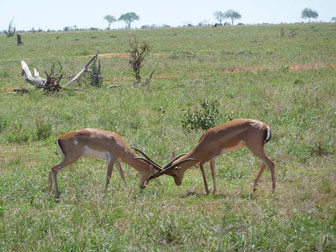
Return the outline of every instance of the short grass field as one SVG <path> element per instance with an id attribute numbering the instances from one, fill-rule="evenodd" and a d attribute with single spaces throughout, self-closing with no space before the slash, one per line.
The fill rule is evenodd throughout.
<path id="1" fill-rule="evenodd" d="M 153 77 L 148 87 L 133 87 L 133 78 L 127 59 L 129 30 L 55 33 L 22 33 L 23 46 L 18 47 L 15 39 L 0 35 L 0 251 L 289 251 L 336 251 L 336 24 L 306 24 L 248 26 L 212 28 L 179 28 L 130 31 L 148 42 L 152 49 L 141 72 L 144 79 L 155 69 Z M 137 187 L 138 175 L 135 169 L 123 164 L 128 187 L 124 188 L 118 172 L 114 170 L 108 191 L 104 192 L 106 165 L 103 160 L 84 158 L 59 173 L 58 180 L 61 194 L 58 202 L 48 195 L 48 171 L 61 160 L 55 144 L 57 137 L 66 132 L 86 127 L 103 129 L 116 132 L 132 146 L 140 148 L 160 164 L 166 163 L 172 155 L 190 151 L 205 130 L 186 130 L 181 126 L 187 110 L 196 111 L 204 100 L 219 103 L 216 125 L 238 118 L 251 118 L 260 120 L 270 125 L 273 139 L 264 147 L 266 152 L 276 163 L 277 189 L 272 195 L 270 171 L 264 173 L 256 193 L 252 194 L 253 183 L 262 163 L 246 149 L 228 153 L 217 159 L 217 172 L 218 194 L 206 195 L 200 170 L 197 166 L 187 171 L 182 186 L 177 187 L 171 177 L 163 176 L 153 181 L 143 191 Z M 95 53 L 100 53 L 104 82 L 102 88 L 91 87 L 86 78 L 57 93 L 47 93 L 36 90 L 21 75 L 20 60 L 24 60 L 32 68 L 37 68 L 41 75 L 50 70 L 51 64 L 59 61 L 63 67 L 63 84 L 80 70 Z M 17 94 L 13 89 L 29 88 L 29 93 Z M 208 179 L 212 188 L 210 169 L 207 165 Z"/>

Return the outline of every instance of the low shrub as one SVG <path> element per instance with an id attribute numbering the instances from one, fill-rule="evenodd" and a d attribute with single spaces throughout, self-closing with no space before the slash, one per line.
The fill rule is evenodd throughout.
<path id="1" fill-rule="evenodd" d="M 206 130 L 216 125 L 216 120 L 219 114 L 218 107 L 219 107 L 219 103 L 220 102 L 216 101 L 211 102 L 207 100 L 203 100 L 201 103 L 201 108 L 196 108 L 196 110 L 192 111 L 189 109 L 185 112 L 182 121 L 182 125 L 184 129 L 190 130 L 201 129 Z"/>

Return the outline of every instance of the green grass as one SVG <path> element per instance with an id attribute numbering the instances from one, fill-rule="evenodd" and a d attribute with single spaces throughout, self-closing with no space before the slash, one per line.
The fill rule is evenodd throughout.
<path id="1" fill-rule="evenodd" d="M 88 86 L 85 81 L 59 93 L 48 94 L 33 89 L 20 74 L 20 60 L 25 60 L 31 68 L 37 68 L 41 74 L 57 61 L 62 62 L 65 79 L 78 72 L 92 54 L 98 53 L 125 53 L 128 49 L 127 39 L 128 31 L 48 33 L 26 33 L 22 35 L 24 45 L 17 48 L 15 39 L 0 35 L 1 56 L 0 61 L 0 251 L 80 251 L 141 250 L 146 251 L 201 250 L 220 251 L 227 250 L 298 251 L 336 251 L 336 77 L 336 26 L 332 24 L 297 24 L 284 26 L 285 36 L 280 38 L 280 26 L 251 26 L 235 27 L 143 30 L 135 32 L 152 46 L 152 51 L 143 70 L 143 77 L 155 69 L 154 77 L 148 88 L 133 88 L 128 59 L 114 56 L 101 58 L 105 86 L 116 85 L 121 87 L 99 89 Z M 199 106 L 204 99 L 219 102 L 216 125 L 237 118 L 252 118 L 262 120 L 271 126 L 273 138 L 266 146 L 266 152 L 276 163 L 277 188 L 275 195 L 271 193 L 270 171 L 264 173 L 256 193 L 252 195 L 253 182 L 262 163 L 246 149 L 226 154 L 216 162 L 218 195 L 205 195 L 201 173 L 197 167 L 188 171 L 181 187 L 176 187 L 172 179 L 164 176 L 153 182 L 144 190 L 137 188 L 137 172 L 123 164 L 129 189 L 124 189 L 118 173 L 114 169 L 108 193 L 103 192 L 106 170 L 105 162 L 97 159 L 82 159 L 59 173 L 60 201 L 56 201 L 47 195 L 47 176 L 50 168 L 61 160 L 54 141 L 66 131 L 87 127 L 99 128 L 117 132 L 131 145 L 139 147 L 160 163 L 167 162 L 173 151 L 177 154 L 188 151 L 195 145 L 202 134 L 203 130 L 185 131 L 181 124 L 186 110 Z M 12 93 L 13 88 L 30 88 L 30 92 L 23 95 Z M 288 36 L 292 29 L 296 30 L 296 36 Z"/>

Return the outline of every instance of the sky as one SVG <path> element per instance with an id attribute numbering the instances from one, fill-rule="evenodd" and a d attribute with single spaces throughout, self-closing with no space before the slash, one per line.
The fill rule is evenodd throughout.
<path id="1" fill-rule="evenodd" d="M 117 18 L 122 14 L 129 12 L 134 12 L 140 16 L 140 20 L 132 23 L 132 28 L 139 28 L 143 25 L 150 25 L 155 24 L 159 26 L 165 24 L 172 26 L 182 26 L 189 23 L 195 25 L 204 21 L 211 24 L 216 22 L 213 12 L 220 11 L 224 12 L 230 9 L 238 11 L 243 17 L 238 21 L 247 24 L 270 23 L 274 24 L 281 23 L 289 23 L 302 22 L 301 13 L 304 8 L 310 8 L 318 12 L 319 16 L 316 21 L 329 22 L 332 17 L 336 17 L 336 0 L 283 0 L 279 1 L 273 0 L 234 0 L 230 1 L 224 0 L 170 0 L 166 1 L 156 0 L 121 0 L 121 1 L 109 0 L 0 0 L 0 30 L 7 30 L 9 22 L 14 18 L 14 23 L 18 30 L 29 30 L 33 28 L 46 30 L 51 29 L 56 30 L 75 25 L 79 28 L 88 28 L 92 27 L 103 28 L 107 28 L 107 22 L 103 20 L 104 16 L 109 14 Z M 111 25 L 111 28 L 117 29 L 125 27 L 125 23 L 120 21 Z"/>

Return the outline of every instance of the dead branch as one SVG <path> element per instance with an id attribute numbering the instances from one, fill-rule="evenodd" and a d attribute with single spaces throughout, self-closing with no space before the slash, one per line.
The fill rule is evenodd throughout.
<path id="1" fill-rule="evenodd" d="M 86 72 L 89 66 L 98 56 L 98 54 L 97 54 L 93 56 L 94 57 L 90 59 L 90 60 L 82 69 L 75 77 L 63 86 L 64 87 L 65 87 L 73 83 L 78 80 L 81 76 L 83 74 Z"/>
<path id="2" fill-rule="evenodd" d="M 223 54 L 234 55 L 249 54 L 257 54 L 256 52 L 250 51 L 222 51 Z"/>
<path id="3" fill-rule="evenodd" d="M 154 69 L 146 80 L 142 85 L 144 87 L 149 85 L 150 81 L 151 80 L 155 70 Z"/>
<path id="4" fill-rule="evenodd" d="M 24 94 L 29 92 L 29 90 L 24 88 L 22 89 L 14 89 L 13 92 L 10 93 L 15 93 Z"/>
<path id="5" fill-rule="evenodd" d="M 289 33 L 289 37 L 292 37 L 296 35 L 297 34 L 295 30 L 293 30 Z"/>
<path id="6" fill-rule="evenodd" d="M 103 79 L 101 73 L 101 63 L 99 59 L 98 63 L 98 67 L 97 65 L 97 61 L 98 57 L 97 58 L 96 57 L 91 65 L 91 68 L 89 72 L 90 76 L 90 81 L 92 86 L 98 87 L 101 88 L 102 86 Z"/>
<path id="7" fill-rule="evenodd" d="M 111 85 L 107 87 L 108 89 L 121 87 L 121 85 Z"/>

